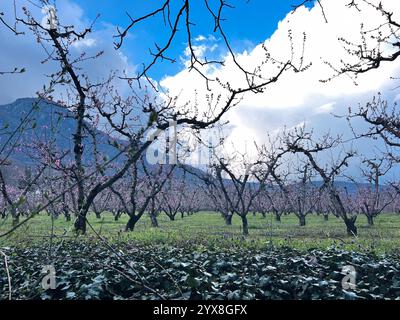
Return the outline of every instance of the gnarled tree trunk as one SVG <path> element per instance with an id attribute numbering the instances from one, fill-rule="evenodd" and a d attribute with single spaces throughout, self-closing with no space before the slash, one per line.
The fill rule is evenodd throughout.
<path id="1" fill-rule="evenodd" d="M 345 219 L 344 219 L 347 229 L 347 234 L 350 236 L 357 236 L 357 228 L 355 224 L 355 219 L 349 218 Z"/>
<path id="2" fill-rule="evenodd" d="M 139 221 L 140 217 L 139 215 L 131 215 L 126 225 L 125 230 L 126 232 L 133 231 L 137 222 Z"/>
<path id="3" fill-rule="evenodd" d="M 84 234 L 86 233 L 86 219 L 85 215 L 79 214 L 78 215 L 75 221 L 74 225 L 76 232 Z"/>
<path id="4" fill-rule="evenodd" d="M 233 215 L 229 214 L 225 216 L 224 215 L 226 225 L 229 226 L 233 225 L 232 224 L 232 219 Z"/>
<path id="5" fill-rule="evenodd" d="M 304 215 L 300 215 L 299 218 L 299 225 L 301 226 L 305 226 L 306 224 L 306 220 Z"/>
<path id="6" fill-rule="evenodd" d="M 152 227 L 158 228 L 156 227 L 160 226 L 158 225 L 158 221 L 156 215 L 151 214 L 150 216 Z"/>
<path id="7" fill-rule="evenodd" d="M 248 225 L 247 217 L 245 216 L 241 216 L 242 221 L 243 235 L 247 236 L 249 234 Z"/>

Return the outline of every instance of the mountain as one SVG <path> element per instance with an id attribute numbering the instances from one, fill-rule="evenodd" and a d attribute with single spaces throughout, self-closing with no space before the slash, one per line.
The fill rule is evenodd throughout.
<path id="1" fill-rule="evenodd" d="M 73 134 L 76 128 L 76 124 L 72 113 L 68 109 L 53 102 L 45 101 L 33 98 L 19 99 L 12 103 L 0 106 L 0 159 L 8 158 L 12 165 L 7 167 L 6 174 L 10 177 L 16 176 L 15 172 L 19 169 L 23 169 L 32 165 L 32 160 L 29 156 L 29 149 L 23 146 L 40 141 L 49 141 L 54 140 L 55 148 L 62 151 L 71 150 L 70 158 L 73 156 L 72 151 L 74 146 L 73 141 Z M 98 151 L 109 159 L 115 156 L 117 153 L 116 149 L 110 145 L 110 141 L 116 140 L 97 128 L 92 127 L 89 123 L 85 123 L 90 129 L 96 133 Z M 338 181 L 334 183 L 341 188 L 346 188 L 348 192 L 353 193 L 357 191 L 357 187 L 353 182 Z M 85 148 L 85 153 L 86 157 L 91 157 L 93 153 L 93 143 L 86 143 Z M 199 180 L 196 175 L 186 174 L 186 179 L 193 184 L 198 184 Z M 190 171 L 201 177 L 203 173 L 201 169 L 188 166 Z M 17 152 L 13 152 L 8 155 L 8 150 L 14 143 L 18 143 Z M 174 172 L 176 177 L 183 177 L 183 169 L 178 169 Z M 21 123 L 24 123 L 23 129 L 16 132 L 16 134 L 11 138 L 12 133 L 21 126 Z M 322 186 L 322 181 L 313 181 L 314 186 Z M 116 161 L 123 161 L 123 155 Z M 124 144 L 124 141 L 118 140 L 118 143 Z M 4 144 L 7 144 L 7 148 L 3 149 Z"/>
<path id="2" fill-rule="evenodd" d="M 350 194 L 353 194 L 357 192 L 358 188 L 358 187 L 354 182 L 346 181 L 335 181 L 334 184 L 335 187 L 342 190 L 348 190 L 346 191 Z M 321 181 L 313 181 L 312 184 L 316 187 L 321 187 L 323 184 L 323 182 Z M 365 188 L 366 188 L 370 185 L 364 183 L 360 183 L 359 186 Z"/>
<path id="3" fill-rule="evenodd" d="M 14 164 L 20 166 L 28 166 L 32 164 L 32 160 L 28 155 L 29 146 L 33 143 L 50 141 L 54 140 L 54 147 L 59 150 L 73 150 L 73 134 L 76 129 L 76 124 L 72 113 L 66 108 L 54 103 L 37 99 L 29 98 L 17 99 L 14 103 L 0 106 L 0 148 L 6 144 L 8 149 L 15 143 L 18 143 L 18 148 L 11 153 L 9 159 Z M 110 157 L 116 154 L 116 150 L 108 142 L 113 139 L 103 132 L 86 124 L 96 133 L 98 148 L 99 152 Z M 84 151 L 87 156 L 92 154 L 93 150 L 92 144 L 87 144 L 87 150 Z M 21 128 L 12 136 L 15 130 Z M 4 151 L 1 153 L 4 158 Z M 7 142 L 10 138 L 12 140 Z"/>
<path id="4" fill-rule="evenodd" d="M 73 157 L 73 135 L 76 129 L 76 123 L 73 117 L 73 113 L 66 108 L 53 102 L 40 100 L 33 98 L 21 98 L 12 103 L 0 106 L 0 159 L 7 158 L 12 165 L 7 167 L 8 176 L 13 176 L 16 169 L 23 169 L 32 165 L 34 162 L 28 154 L 32 151 L 28 146 L 41 141 L 54 141 L 53 147 L 60 151 L 71 151 L 67 157 Z M 126 142 L 111 137 L 105 132 L 93 127 L 90 123 L 85 124 L 96 134 L 97 146 L 99 153 L 108 158 L 112 158 L 117 154 L 117 150 L 109 144 L 116 141 L 121 145 L 125 144 Z M 86 143 L 85 146 L 84 161 L 92 160 L 93 156 L 93 143 Z M 183 171 L 181 168 L 174 171 L 176 177 L 183 177 Z M 191 175 L 186 175 L 188 180 L 192 183 L 196 183 L 196 178 Z M 116 161 L 117 163 L 125 160 L 122 154 Z M 18 146 L 11 153 L 7 152 L 16 144 Z M 91 142 L 91 135 L 86 135 L 86 141 Z M 191 170 L 202 172 L 196 167 Z M 21 123 L 24 124 L 20 130 L 16 130 L 21 127 Z M 6 148 L 2 150 L 5 144 Z"/>

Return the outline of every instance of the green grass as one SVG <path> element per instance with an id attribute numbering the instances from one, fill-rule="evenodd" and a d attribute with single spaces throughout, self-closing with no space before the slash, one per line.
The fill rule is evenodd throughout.
<path id="1" fill-rule="evenodd" d="M 324 221 L 323 216 L 311 215 L 307 216 L 307 225 L 303 227 L 298 226 L 298 218 L 293 215 L 283 216 L 281 223 L 276 222 L 270 214 L 265 219 L 258 215 L 248 215 L 250 236 L 242 237 L 241 222 L 240 217 L 234 216 L 232 226 L 226 226 L 219 214 L 208 212 L 201 212 L 191 216 L 177 217 L 175 221 L 170 221 L 164 214 L 159 217 L 159 228 L 152 228 L 149 217 L 144 217 L 138 222 L 135 231 L 127 233 L 123 231 L 127 220 L 125 215 L 116 223 L 111 214 L 104 214 L 100 220 L 93 215 L 89 215 L 89 221 L 95 230 L 110 241 L 115 242 L 138 242 L 142 244 L 162 244 L 175 245 L 192 243 L 194 247 L 203 246 L 220 248 L 236 246 L 254 248 L 260 248 L 268 245 L 283 246 L 288 246 L 296 249 L 305 250 L 312 248 L 326 248 L 334 245 L 343 247 L 344 249 L 360 251 L 371 250 L 380 253 L 398 251 L 400 243 L 400 215 L 390 214 L 383 214 L 377 217 L 374 226 L 368 226 L 365 216 L 358 216 L 357 223 L 359 234 L 357 238 L 347 237 L 343 221 L 334 217 L 329 217 L 329 221 Z M 49 241 L 53 229 L 57 239 L 67 240 L 76 238 L 73 228 L 73 221 L 67 223 L 63 217 L 52 221 L 48 215 L 38 215 L 15 231 L 9 236 L 0 238 L 0 246 L 13 246 L 37 244 Z M 0 233 L 9 230 L 11 226 L 11 221 L 0 221 Z M 88 227 L 88 234 L 79 238 L 85 241 L 96 238 L 95 233 Z"/>

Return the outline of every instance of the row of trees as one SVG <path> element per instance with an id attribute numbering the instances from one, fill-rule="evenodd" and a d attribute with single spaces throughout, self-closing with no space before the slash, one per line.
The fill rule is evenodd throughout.
<path id="1" fill-rule="evenodd" d="M 161 136 L 168 136 L 171 124 L 190 131 L 197 138 L 201 131 L 223 125 L 220 119 L 245 98 L 247 93 L 259 94 L 286 73 L 306 71 L 308 67 L 303 56 L 294 53 L 294 46 L 290 44 L 289 60 L 282 61 L 277 57 L 272 57 L 266 47 L 264 60 L 251 69 L 241 64 L 231 47 L 222 25 L 223 15 L 230 5 L 223 0 L 212 4 L 206 0 L 204 9 L 214 22 L 213 31 L 222 38 L 228 54 L 226 59 L 232 61 L 242 80 L 234 84 L 205 72 L 211 66 L 218 68 L 227 61 L 197 57 L 197 50 L 192 46 L 194 19 L 190 0 L 177 3 L 166 0 L 160 8 L 131 21 L 125 30 L 118 30 L 115 43 L 116 51 L 123 47 L 127 34 L 144 20 L 157 17 L 165 21 L 168 37 L 164 45 L 157 44 L 149 62 L 135 75 L 121 74 L 111 69 L 108 78 L 96 82 L 84 70 L 88 61 L 101 58 L 103 51 L 90 56 L 75 45 L 92 34 L 93 25 L 81 31 L 59 21 L 53 10 L 47 25 L 26 7 L 22 8 L 22 17 L 17 9 L 11 23 L 0 11 L 0 25 L 17 38 L 31 34 L 44 50 L 44 62 L 55 66 L 31 111 L 37 109 L 44 102 L 56 103 L 60 109 L 58 119 L 50 128 L 51 135 L 41 136 L 35 142 L 24 140 L 24 132 L 33 132 L 37 129 L 32 121 L 32 112 L 27 113 L 17 128 L 1 127 L 0 165 L 1 211 L 3 216 L 12 216 L 14 223 L 14 230 L 40 212 L 46 211 L 55 216 L 64 215 L 68 220 L 74 215 L 76 231 L 85 233 L 89 211 L 99 216 L 106 211 L 113 212 L 117 220 L 121 214 L 129 215 L 126 231 L 132 230 L 143 215 L 149 214 L 155 227 L 158 213 L 164 211 L 172 221 L 177 214 L 190 213 L 204 209 L 219 211 L 229 225 L 234 214 L 241 217 L 244 235 L 248 233 L 247 215 L 251 212 L 273 212 L 277 218 L 288 212 L 296 214 L 301 225 L 305 225 L 307 214 L 314 212 L 326 214 L 332 213 L 343 220 L 350 235 L 357 235 L 356 220 L 359 213 L 367 215 L 371 224 L 375 216 L 395 203 L 399 188 L 394 182 L 389 186 L 382 186 L 381 178 L 386 172 L 386 159 L 390 159 L 390 168 L 398 163 L 399 114 L 396 108 L 378 99 L 348 115 L 349 124 L 356 118 L 361 118 L 370 125 L 368 132 L 354 132 L 358 139 L 381 138 L 388 147 L 388 153 L 378 159 L 362 159 L 368 186 L 360 185 L 357 196 L 336 183 L 346 174 L 346 169 L 357 154 L 351 150 L 339 152 L 344 147 L 341 137 L 318 137 L 304 128 L 284 132 L 272 143 L 259 147 L 256 161 L 250 161 L 239 155 L 224 158 L 217 151 L 219 146 L 212 146 L 213 158 L 206 171 L 202 172 L 181 164 L 151 165 L 146 162 L 146 154 Z M 151 69 L 160 61 L 174 61 L 167 53 L 180 31 L 186 38 L 190 55 L 188 67 L 202 77 L 206 87 L 220 93 L 207 95 L 208 108 L 204 112 L 196 99 L 182 103 L 178 98 L 159 93 L 158 85 L 151 79 Z M 376 10 L 387 22 L 372 31 L 377 44 L 375 48 L 370 42 L 360 45 L 344 42 L 356 62 L 334 69 L 339 73 L 358 74 L 377 68 L 382 62 L 395 60 L 399 54 L 389 50 L 389 56 L 379 44 L 383 41 L 398 50 L 398 24 L 382 6 L 376 6 Z M 12 166 L 10 159 L 16 152 L 22 152 L 31 159 L 28 173 L 20 174 L 20 183 L 17 187 L 6 174 L 6 168 Z M 62 147 L 56 142 L 60 134 L 69 134 L 71 148 Z M 58 124 L 65 121 L 73 121 L 72 133 L 60 132 Z M 121 94 L 118 89 L 122 80 L 130 89 L 129 94 Z M 0 70 L 0 76 L 18 76 L 19 69 L 9 72 Z M 336 161 L 325 160 L 334 149 Z M 355 0 L 348 6 L 360 9 Z M 187 183 L 193 175 L 198 182 Z M 364 6 L 375 6 L 366 1 L 361 1 Z M 42 0 L 43 6 L 50 5 L 49 1 Z M 322 181 L 320 186 L 311 181 Z M 291 34 L 287 41 L 293 41 Z"/>
<path id="2" fill-rule="evenodd" d="M 341 144 L 339 140 L 326 137 L 318 141 L 312 140 L 312 134 L 302 129 L 283 134 L 279 141 L 279 147 L 271 146 L 259 148 L 260 155 L 254 163 L 247 163 L 242 156 L 235 155 L 228 159 L 215 156 L 213 162 L 205 172 L 186 165 L 149 165 L 142 156 L 137 165 L 131 167 L 130 171 L 114 184 L 101 192 L 92 203 L 89 211 L 99 218 L 104 214 L 113 214 L 116 221 L 123 215 L 129 216 L 125 231 L 133 231 L 137 222 L 145 215 L 149 215 L 153 227 L 159 227 L 157 218 L 162 212 L 172 221 L 178 216 L 191 215 L 198 212 L 211 211 L 219 212 L 227 225 L 232 225 L 232 216 L 237 215 L 242 221 L 243 234 L 248 235 L 248 215 L 252 213 L 262 215 L 273 214 L 277 222 L 284 215 L 293 214 L 298 218 L 300 227 L 306 225 L 306 217 L 310 214 L 322 215 L 327 221 L 330 215 L 343 219 L 348 235 L 357 235 L 356 219 L 361 214 L 366 215 L 369 225 L 373 225 L 375 217 L 383 212 L 400 212 L 399 187 L 394 183 L 383 184 L 381 180 L 393 166 L 393 162 L 386 159 L 363 159 L 361 169 L 362 179 L 357 180 L 345 174 L 345 170 L 356 153 L 348 152 L 339 156 L 336 161 L 323 163 L 317 160 L 317 154 Z M 21 216 L 30 218 L 44 202 L 49 205 L 43 211 L 54 218 L 64 216 L 67 221 L 80 213 L 77 201 L 77 187 L 69 184 L 68 179 L 56 173 L 50 176 L 48 172 L 33 172 L 29 169 L 20 176 L 15 186 L 5 184 L 2 175 L 2 196 L 0 200 L 0 211 L 2 218 L 12 217 L 14 225 L 18 225 Z M 303 155 L 293 160 L 293 152 Z M 59 190 L 69 190 L 59 197 Z"/>
<path id="3" fill-rule="evenodd" d="M 279 137 L 275 137 L 275 143 L 259 147 L 259 156 L 254 162 L 246 162 L 243 155 L 235 155 L 227 159 L 217 157 L 207 173 L 195 175 L 206 184 L 206 192 L 229 224 L 233 214 L 240 216 L 243 224 L 243 233 L 248 234 L 247 215 L 251 212 L 258 212 L 264 215 L 269 212 L 273 212 L 278 222 L 283 214 L 293 213 L 298 217 L 300 226 L 306 225 L 306 215 L 313 213 L 322 214 L 327 218 L 330 213 L 342 219 L 349 235 L 357 235 L 356 219 L 359 214 L 364 214 L 368 219 L 368 224 L 373 225 L 375 216 L 385 211 L 397 211 L 398 195 L 399 188 L 395 181 L 383 180 L 388 173 L 398 163 L 383 153 L 380 158 L 366 159 L 351 150 L 343 151 L 344 145 L 340 137 L 333 138 L 328 135 L 318 139 L 303 127 L 284 133 Z M 347 173 L 354 173 L 357 166 L 361 175 L 355 178 Z M 333 159 L 332 154 L 337 156 Z"/>

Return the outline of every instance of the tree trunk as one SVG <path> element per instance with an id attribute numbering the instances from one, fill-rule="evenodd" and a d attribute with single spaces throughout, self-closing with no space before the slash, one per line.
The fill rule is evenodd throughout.
<path id="1" fill-rule="evenodd" d="M 281 221 L 281 216 L 277 211 L 275 214 L 275 220 L 280 223 Z"/>
<path id="2" fill-rule="evenodd" d="M 139 221 L 140 217 L 140 216 L 133 215 L 132 217 L 131 215 L 126 225 L 125 230 L 127 232 L 133 231 L 137 222 Z"/>
<path id="3" fill-rule="evenodd" d="M 225 218 L 225 222 L 227 226 L 231 226 L 232 224 L 232 218 L 233 216 L 232 215 L 228 215 L 223 218 Z"/>
<path id="4" fill-rule="evenodd" d="M 118 210 L 114 216 L 114 221 L 116 221 L 117 222 L 121 216 L 122 215 L 122 211 L 120 211 Z"/>
<path id="5" fill-rule="evenodd" d="M 86 219 L 84 215 L 79 214 L 76 219 L 74 224 L 75 230 L 75 231 L 79 233 L 80 231 L 83 234 L 87 233 L 86 232 Z"/>
<path id="6" fill-rule="evenodd" d="M 263 212 L 261 213 L 263 218 L 266 218 L 266 214 L 267 213 Z"/>
<path id="7" fill-rule="evenodd" d="M 184 212 L 181 212 L 181 219 L 185 218 L 184 217 Z"/>
<path id="8" fill-rule="evenodd" d="M 305 216 L 301 215 L 299 217 L 299 224 L 300 226 L 304 226 L 306 225 L 306 221 Z"/>
<path id="9" fill-rule="evenodd" d="M 12 227 L 16 227 L 19 223 L 19 216 L 13 216 L 12 221 Z"/>
<path id="10" fill-rule="evenodd" d="M 355 220 L 351 219 L 345 219 L 345 223 L 347 228 L 347 234 L 350 236 L 357 236 L 357 227 L 355 225 Z"/>
<path id="11" fill-rule="evenodd" d="M 245 216 L 241 216 L 242 222 L 243 231 L 243 235 L 247 236 L 249 233 L 248 228 L 248 224 L 247 217 Z"/>
<path id="12" fill-rule="evenodd" d="M 329 221 L 329 215 L 325 214 L 327 215 L 324 215 L 324 219 L 325 221 Z"/>
<path id="13" fill-rule="evenodd" d="M 101 215 L 100 212 L 95 212 L 96 217 L 97 219 L 101 219 Z"/>
<path id="14" fill-rule="evenodd" d="M 367 219 L 368 223 L 369 226 L 373 226 L 374 224 L 374 217 L 371 215 L 367 215 Z"/>
<path id="15" fill-rule="evenodd" d="M 155 215 L 151 214 L 150 216 L 152 227 L 158 228 L 156 227 L 158 227 L 158 223 L 157 218 Z"/>
<path id="16" fill-rule="evenodd" d="M 83 156 L 84 148 L 83 139 L 84 123 L 86 107 L 85 101 L 86 97 L 83 91 L 79 92 L 80 100 L 76 112 L 75 116 L 76 122 L 76 127 L 74 135 L 73 133 L 74 150 L 74 158 L 75 162 L 74 165 L 75 169 L 74 173 L 76 177 L 77 193 L 77 205 L 79 214 L 75 223 L 75 230 L 78 232 L 86 233 L 86 215 L 89 208 L 86 210 L 84 210 L 85 204 L 85 197 L 84 178 L 85 172 L 83 164 Z M 73 71 L 69 70 L 70 75 Z M 65 66 L 67 70 L 69 66 Z"/>
<path id="17" fill-rule="evenodd" d="M 168 215 L 168 216 L 170 220 L 171 221 L 175 221 L 175 216 L 173 215 Z"/>
<path id="18" fill-rule="evenodd" d="M 76 232 L 79 233 L 85 234 L 87 226 L 86 225 L 86 217 L 92 202 L 95 199 L 91 199 L 93 200 L 87 202 L 85 206 L 82 207 L 82 209 L 79 209 L 78 212 L 77 218 L 74 225 L 75 229 Z"/>

